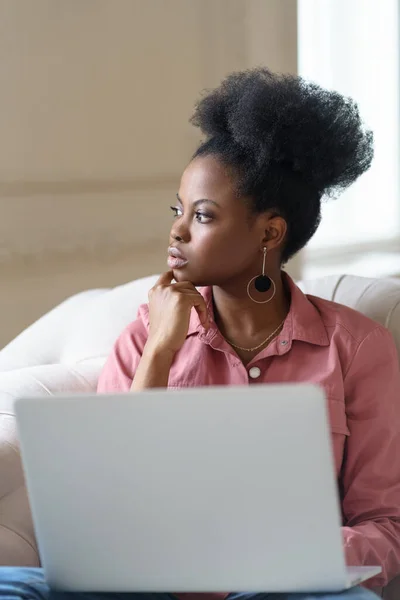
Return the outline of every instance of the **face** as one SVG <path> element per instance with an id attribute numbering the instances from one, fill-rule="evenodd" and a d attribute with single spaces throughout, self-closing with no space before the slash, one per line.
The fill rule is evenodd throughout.
<path id="1" fill-rule="evenodd" d="M 235 195 L 232 176 L 224 166 L 213 156 L 197 157 L 188 165 L 182 177 L 176 204 L 173 208 L 174 220 L 170 235 L 170 243 L 168 264 L 173 270 L 176 281 L 190 281 L 197 286 L 210 285 L 223 286 L 242 278 L 245 280 L 260 272 L 263 242 L 266 232 L 267 214 L 254 215 L 245 201 Z"/>

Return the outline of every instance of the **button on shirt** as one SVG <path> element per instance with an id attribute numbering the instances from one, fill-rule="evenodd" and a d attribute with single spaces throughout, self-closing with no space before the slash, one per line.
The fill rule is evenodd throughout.
<path id="1" fill-rule="evenodd" d="M 213 385 L 253 385 L 261 383 L 294 382 L 312 382 L 324 388 L 327 399 L 337 478 L 340 493 L 343 521 L 343 537 L 347 563 L 351 565 L 382 565 L 382 573 L 368 582 L 368 586 L 382 586 L 400 572 L 400 379 L 397 353 L 391 334 L 383 327 L 350 308 L 319 298 L 305 295 L 287 275 L 282 274 L 291 298 L 290 309 L 280 334 L 245 366 L 220 333 L 214 321 L 207 332 L 201 327 L 196 311 L 192 311 L 187 337 L 181 350 L 176 354 L 170 373 L 168 387 L 172 389 Z M 148 336 L 149 322 L 148 305 L 139 308 L 138 318 L 126 328 L 117 341 L 99 379 L 98 392 L 103 393 L 129 391 Z M 202 292 L 212 317 L 212 288 L 202 288 Z"/>
<path id="2" fill-rule="evenodd" d="M 249 374 L 250 378 L 255 379 L 259 378 L 261 374 L 261 372 L 260 368 L 255 366 L 256 367 L 251 367 L 249 370 Z"/>

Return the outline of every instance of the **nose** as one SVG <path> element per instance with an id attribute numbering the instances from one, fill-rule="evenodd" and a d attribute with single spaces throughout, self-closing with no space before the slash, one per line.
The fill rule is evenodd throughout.
<path id="1" fill-rule="evenodd" d="M 173 240 L 183 243 L 188 241 L 190 236 L 189 233 L 188 228 L 184 225 L 183 220 L 183 219 L 178 220 L 180 221 L 175 221 L 171 229 L 170 235 Z"/>

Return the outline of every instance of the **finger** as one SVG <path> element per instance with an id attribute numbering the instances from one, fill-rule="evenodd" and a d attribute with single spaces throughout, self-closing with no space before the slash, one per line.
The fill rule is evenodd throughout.
<path id="1" fill-rule="evenodd" d="M 193 293 L 193 306 L 197 312 L 201 323 L 204 328 L 208 330 L 210 326 L 210 319 L 206 304 L 203 297 L 199 293 L 195 296 Z"/>
<path id="2" fill-rule="evenodd" d="M 155 285 L 156 286 L 166 285 L 170 285 L 173 279 L 173 271 L 171 270 L 161 274 Z"/>
<path id="3" fill-rule="evenodd" d="M 190 297 L 190 302 L 192 306 L 197 311 L 201 324 L 207 331 L 210 327 L 210 319 L 209 314 L 206 303 L 203 297 L 193 284 L 189 282 L 181 282 L 174 285 L 173 288 L 174 292 L 182 297 Z"/>
<path id="4" fill-rule="evenodd" d="M 190 282 L 188 281 L 184 281 L 182 282 L 176 282 L 178 283 L 174 284 L 174 288 L 178 290 L 186 290 L 197 291 L 196 287 Z"/>

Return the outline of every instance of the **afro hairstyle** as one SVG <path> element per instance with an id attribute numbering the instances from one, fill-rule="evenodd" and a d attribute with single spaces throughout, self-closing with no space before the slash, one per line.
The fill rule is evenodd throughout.
<path id="1" fill-rule="evenodd" d="M 336 197 L 370 167 L 373 156 L 373 133 L 364 127 L 356 103 L 350 98 L 345 97 L 335 91 L 329 91 L 298 76 L 272 73 L 268 68 L 258 68 L 232 74 L 225 78 L 218 88 L 206 92 L 197 103 L 191 121 L 205 136 L 193 157 L 212 154 L 232 171 L 238 196 L 249 199 L 254 213 L 270 211 L 286 219 L 288 230 L 281 258 L 284 263 L 306 245 L 317 229 L 321 219 L 321 200 L 325 197 Z"/>

